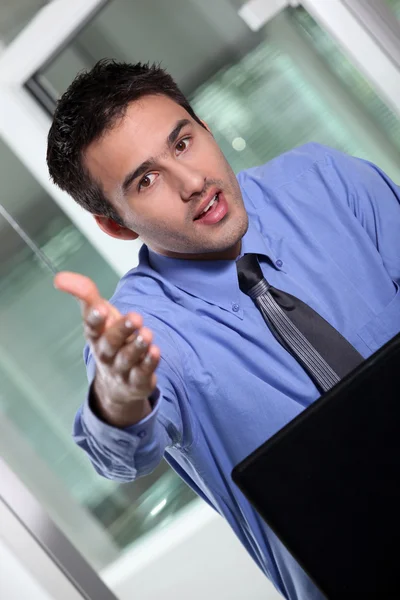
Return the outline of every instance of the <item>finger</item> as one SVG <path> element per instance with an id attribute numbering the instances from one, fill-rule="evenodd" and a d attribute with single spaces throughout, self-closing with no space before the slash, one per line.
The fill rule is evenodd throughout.
<path id="1" fill-rule="evenodd" d="M 88 328 L 88 332 L 93 329 L 93 333 L 98 335 L 103 332 L 103 330 L 111 327 L 121 320 L 122 316 L 118 309 L 105 300 L 103 299 L 100 304 L 96 304 L 95 306 L 84 305 L 82 313 L 85 326 Z"/>
<path id="2" fill-rule="evenodd" d="M 142 373 L 146 376 L 152 375 L 156 369 L 159 363 L 160 359 L 160 350 L 157 345 L 152 344 L 143 359 L 139 366 Z"/>
<path id="3" fill-rule="evenodd" d="M 124 376 L 128 374 L 132 368 L 136 366 L 143 359 L 151 344 L 152 338 L 152 331 L 145 327 L 142 327 L 137 333 L 137 334 L 133 340 L 121 348 L 115 358 L 114 366 L 117 372 Z"/>
<path id="4" fill-rule="evenodd" d="M 160 350 L 156 345 L 152 344 L 141 362 L 129 372 L 129 381 L 139 393 L 142 389 L 145 396 L 155 387 L 155 372 L 160 360 Z"/>
<path id="5" fill-rule="evenodd" d="M 100 337 L 104 331 L 113 331 L 113 327 L 117 326 L 116 331 L 120 329 L 121 325 L 126 321 L 131 321 L 131 324 L 127 323 L 127 329 L 131 328 L 131 333 L 142 326 L 142 319 L 140 315 L 132 312 L 125 316 L 122 316 L 120 312 L 113 306 L 109 303 L 103 300 L 102 303 L 92 307 L 87 307 L 84 311 L 84 329 L 85 335 L 89 340 L 94 340 Z M 129 338 L 125 338 L 125 342 L 129 341 Z"/>
<path id="6" fill-rule="evenodd" d="M 94 350 L 97 357 L 104 362 L 111 362 L 115 356 L 126 343 L 133 333 L 141 328 L 142 324 L 142 320 L 141 316 L 135 313 L 127 313 L 129 314 L 119 319 L 116 323 L 105 330 L 94 347 Z"/>
<path id="7" fill-rule="evenodd" d="M 91 279 L 78 273 L 68 272 L 64 271 L 57 274 L 54 279 L 54 286 L 58 289 L 72 295 L 81 302 L 83 318 L 87 319 L 92 309 L 96 311 L 90 318 L 94 323 L 88 323 L 89 327 L 93 324 L 97 328 L 99 316 L 98 310 L 102 316 L 106 316 L 106 325 L 110 325 L 120 318 L 121 314 L 116 308 L 102 298 L 97 287 Z"/>
<path id="8" fill-rule="evenodd" d="M 71 272 L 64 271 L 57 274 L 54 279 L 54 286 L 58 289 L 72 295 L 86 304 L 93 306 L 100 303 L 102 299 L 98 290 L 93 281 L 89 278 L 80 274 Z"/>
<path id="9" fill-rule="evenodd" d="M 103 333 L 105 328 L 108 315 L 108 308 L 104 302 L 103 304 L 99 304 L 94 307 L 89 307 L 83 311 L 84 313 L 84 317 L 83 321 L 84 327 L 84 335 L 89 341 L 93 341 L 98 339 Z"/>

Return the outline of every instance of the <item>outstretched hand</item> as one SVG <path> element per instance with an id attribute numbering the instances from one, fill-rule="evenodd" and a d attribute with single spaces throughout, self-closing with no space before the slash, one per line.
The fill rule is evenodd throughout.
<path id="1" fill-rule="evenodd" d="M 123 406 L 127 409 L 132 408 L 131 415 L 135 414 L 133 403 L 146 400 L 156 388 L 156 378 L 155 371 L 160 359 L 160 349 L 152 343 L 152 331 L 144 326 L 142 317 L 134 311 L 122 316 L 118 309 L 102 298 L 94 282 L 88 277 L 73 272 L 60 272 L 55 276 L 54 284 L 57 289 L 70 294 L 80 301 L 81 305 L 85 336 L 91 347 L 96 363 L 96 373 L 95 390 L 100 403 L 107 411 L 116 411 Z M 144 416 L 140 413 L 137 420 Z"/>

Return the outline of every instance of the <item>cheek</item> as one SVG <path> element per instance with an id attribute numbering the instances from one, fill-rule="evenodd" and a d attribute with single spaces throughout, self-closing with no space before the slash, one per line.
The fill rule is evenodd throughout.
<path id="1" fill-rule="evenodd" d="M 219 172 L 220 176 L 226 177 L 227 172 L 230 177 L 233 172 L 230 166 L 221 149 L 217 145 L 213 150 L 213 154 L 209 156 L 208 164 L 211 166 L 214 163 Z"/>
<path id="2" fill-rule="evenodd" d="M 165 185 L 157 185 L 157 189 L 152 192 L 142 194 L 130 202 L 129 209 L 129 215 L 130 221 L 140 226 L 148 227 L 154 225 L 158 225 L 177 215 L 180 207 L 179 202 L 179 198 L 177 194 L 173 194 L 170 188 Z"/>

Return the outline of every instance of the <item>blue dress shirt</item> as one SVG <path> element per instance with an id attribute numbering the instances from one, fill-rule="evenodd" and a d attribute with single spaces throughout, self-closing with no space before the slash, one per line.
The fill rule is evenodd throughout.
<path id="1" fill-rule="evenodd" d="M 190 486 L 226 519 L 250 554 L 284 597 L 291 600 L 311 600 L 323 598 L 320 593 L 233 483 L 231 477 L 232 468 L 319 397 L 318 390 L 300 365 L 273 337 L 253 301 L 239 290 L 235 261 L 190 261 L 163 257 L 142 246 L 138 266 L 122 278 L 111 301 L 123 313 L 134 310 L 143 315 L 145 324 L 153 330 L 162 358 L 157 372 L 159 396 L 152 413 L 140 423 L 125 429 L 113 428 L 97 418 L 86 401 L 77 415 L 74 428 L 75 440 L 88 454 L 96 470 L 103 476 L 120 481 L 131 481 L 152 471 L 163 457 Z M 243 239 L 242 252 L 258 253 L 263 271 L 270 284 L 300 298 L 330 322 L 366 358 L 400 331 L 400 190 L 377 166 L 316 144 L 309 144 L 284 154 L 265 165 L 241 172 L 238 177 L 249 219 L 249 228 Z M 95 366 L 90 351 L 85 349 L 89 382 L 94 378 Z"/>

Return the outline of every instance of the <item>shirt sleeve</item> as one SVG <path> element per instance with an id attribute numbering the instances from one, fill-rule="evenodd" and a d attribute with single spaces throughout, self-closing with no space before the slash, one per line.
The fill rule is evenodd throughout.
<path id="1" fill-rule="evenodd" d="M 354 214 L 368 234 L 378 251 L 386 269 L 393 281 L 400 284 L 400 187 L 393 182 L 379 167 L 368 161 L 352 157 L 335 150 L 328 149 L 327 157 L 334 168 L 335 185 L 336 189 L 346 188 L 343 196 L 347 198 L 350 207 Z"/>
<path id="2" fill-rule="evenodd" d="M 104 477 L 123 482 L 132 481 L 153 471 L 159 463 L 168 447 L 183 448 L 191 441 L 191 430 L 185 386 L 177 360 L 177 352 L 166 339 L 156 340 L 161 350 L 161 359 L 157 371 L 157 389 L 151 398 L 153 409 L 150 415 L 136 424 L 126 428 L 116 428 L 102 421 L 91 409 L 90 396 L 96 368 L 94 358 L 87 346 L 84 350 L 90 387 L 85 402 L 76 415 L 73 428 L 73 437 L 78 446 L 85 451 L 97 472 Z"/>

